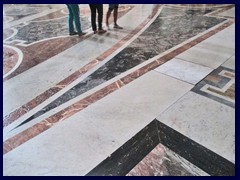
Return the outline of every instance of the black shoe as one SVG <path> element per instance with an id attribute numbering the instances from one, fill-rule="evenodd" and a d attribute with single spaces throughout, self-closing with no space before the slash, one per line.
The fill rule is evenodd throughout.
<path id="1" fill-rule="evenodd" d="M 104 34 L 103 33 L 108 32 L 106 31 L 107 30 L 102 29 L 98 30 L 99 35 L 100 34 Z"/>
<path id="2" fill-rule="evenodd" d="M 124 28 L 118 25 L 114 25 L 114 28 L 118 29 L 122 29 Z"/>
<path id="3" fill-rule="evenodd" d="M 81 32 L 77 34 L 80 36 L 82 36 L 86 34 L 85 32 Z"/>
<path id="4" fill-rule="evenodd" d="M 75 32 L 73 32 L 69 34 L 70 36 L 77 35 L 79 33 Z"/>

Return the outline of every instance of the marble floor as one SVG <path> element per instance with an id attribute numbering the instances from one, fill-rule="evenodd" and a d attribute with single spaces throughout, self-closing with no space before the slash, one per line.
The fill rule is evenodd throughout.
<path id="1" fill-rule="evenodd" d="M 110 18 L 110 27 L 106 28 L 105 21 L 108 5 L 104 4 L 103 26 L 108 31 L 103 34 L 94 34 L 91 29 L 90 10 L 87 4 L 79 4 L 81 27 L 87 34 L 83 36 L 69 36 L 67 20 L 68 13 L 65 4 L 3 4 L 3 176 L 158 176 L 235 176 L 235 5 L 228 4 L 119 4 L 118 24 L 124 29 L 113 29 L 113 17 Z"/>

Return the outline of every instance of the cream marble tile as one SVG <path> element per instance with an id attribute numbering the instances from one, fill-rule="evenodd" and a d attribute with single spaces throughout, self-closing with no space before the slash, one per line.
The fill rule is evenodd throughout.
<path id="1" fill-rule="evenodd" d="M 235 52 L 235 24 L 232 24 L 232 25 L 223 30 L 212 36 L 206 40 L 199 44 L 200 45 L 207 46 L 207 44 L 212 44 L 212 46 L 222 47 L 222 49 L 218 49 L 225 52 L 226 53 L 231 53 Z"/>
<path id="2" fill-rule="evenodd" d="M 4 175 L 84 175 L 117 149 L 149 123 L 161 112 L 165 110 L 194 86 L 162 74 L 152 71 L 93 104 L 92 105 L 46 131 L 10 152 L 4 155 Z"/>
<path id="3" fill-rule="evenodd" d="M 213 69 L 196 64 L 189 62 L 181 60 L 175 58 L 171 60 L 162 65 L 155 69 L 157 71 L 167 75 L 171 76 L 180 80 L 185 81 L 192 84 L 196 84 L 211 72 Z"/>
<path id="4" fill-rule="evenodd" d="M 217 15 L 223 16 L 234 17 L 235 19 L 235 8 L 236 7 L 232 8 Z"/>
<path id="5" fill-rule="evenodd" d="M 234 163 L 235 163 L 235 109 L 202 96 L 190 91 L 184 96 L 176 103 L 166 111 L 158 116 L 157 119 L 162 122 L 186 136 L 197 142 L 218 154 Z"/>
<path id="6" fill-rule="evenodd" d="M 235 55 L 233 56 L 223 64 L 222 65 L 222 66 L 235 70 Z"/>
<path id="7" fill-rule="evenodd" d="M 193 47 L 177 56 L 176 57 L 180 59 L 206 66 L 215 69 L 228 59 L 234 54 L 235 54 L 235 25 L 232 25 L 224 30 L 209 38 Z"/>

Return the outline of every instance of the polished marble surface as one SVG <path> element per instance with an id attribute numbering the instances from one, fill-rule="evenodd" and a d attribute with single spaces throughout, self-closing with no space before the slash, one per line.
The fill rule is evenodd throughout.
<path id="1" fill-rule="evenodd" d="M 195 85 L 211 72 L 213 69 L 196 64 L 185 61 L 178 59 L 173 59 L 171 60 L 157 68 L 155 70 L 159 72 L 173 77 L 189 83 Z"/>
<path id="2" fill-rule="evenodd" d="M 10 73 L 11 70 L 14 69 L 14 68 L 17 64 L 19 57 L 18 52 L 16 52 L 15 48 L 12 48 L 8 46 L 4 46 L 3 49 L 3 75 L 5 76 Z"/>
<path id="3" fill-rule="evenodd" d="M 226 68 L 220 66 L 220 67 L 215 70 L 204 79 L 195 86 L 192 90 L 193 91 L 204 96 L 212 99 L 219 102 L 227 105 L 231 107 L 235 108 L 235 71 L 230 69 Z"/>
<path id="4" fill-rule="evenodd" d="M 46 21 L 33 21 L 27 24 L 20 24 L 20 25 L 13 27 L 17 30 L 17 34 L 13 37 L 8 39 L 5 39 L 5 43 L 12 43 L 16 40 L 21 41 L 21 43 L 26 45 L 45 39 L 61 36 L 65 36 L 69 34 L 68 26 L 66 22 L 67 22 L 67 17 L 62 17 L 64 18 L 50 20 Z M 87 30 L 90 26 L 90 21 L 89 23 L 88 17 L 80 17 L 81 27 L 83 31 Z"/>
<path id="5" fill-rule="evenodd" d="M 52 9 L 52 5 L 39 5 L 35 4 L 26 5 L 28 4 L 22 5 L 24 4 L 19 5 L 15 4 L 4 4 L 3 6 L 3 10 L 4 16 L 7 16 L 7 18 L 2 20 L 4 23 L 8 23 L 10 22 L 9 17 L 12 17 L 11 21 L 20 19 L 30 15 L 36 14 L 42 12 L 43 10 Z"/>
<path id="6" fill-rule="evenodd" d="M 226 17 L 235 17 L 235 7 L 232 8 L 228 10 L 218 14 L 218 15 Z"/>
<path id="7" fill-rule="evenodd" d="M 235 173 L 235 165 L 227 160 L 176 131 L 155 119 L 137 133 L 130 139 L 88 173 L 85 175 L 90 176 L 107 176 L 140 175 L 148 176 L 157 175 L 163 176 L 170 175 L 174 176 L 185 175 L 197 175 L 206 176 L 210 175 L 217 176 L 222 176 L 227 175 L 233 176 Z"/>
<path id="8" fill-rule="evenodd" d="M 83 42 L 83 39 L 74 37 L 68 37 L 61 39 L 55 39 L 46 42 L 47 46 L 42 42 L 33 45 L 25 48 L 26 50 L 23 61 L 19 68 L 10 75 L 9 75 L 11 79 L 7 80 L 4 84 L 4 103 L 7 104 L 4 108 L 4 114 L 6 115 L 30 101 L 45 91 L 55 86 L 62 88 L 71 83 L 83 73 L 73 78 L 67 78 L 71 75 L 78 71 L 82 72 L 82 68 L 88 71 L 93 67 L 87 65 L 90 63 L 94 65 L 103 60 L 118 48 L 129 40 L 127 32 L 131 36 L 133 31 L 135 31 L 140 24 L 146 25 L 145 20 L 152 12 L 152 4 L 144 8 L 144 13 L 138 10 L 143 8 L 140 6 L 129 12 L 128 16 L 133 16 L 137 15 L 138 18 L 135 18 L 133 23 L 129 24 L 127 28 L 129 30 L 123 34 L 121 31 L 115 31 L 111 32 L 111 36 L 108 35 L 104 36 L 93 36 L 87 37 Z M 129 18 L 124 16 L 118 21 L 127 23 Z M 37 89 L 36 86 L 38 83 L 42 84 Z M 99 60 L 95 58 L 100 56 L 102 56 Z M 24 70 L 25 71 L 17 76 L 16 75 Z M 11 89 L 14 89 L 14 93 L 11 93 Z M 34 49 L 41 49 L 41 51 L 37 51 Z M 109 50 L 110 48 L 110 53 L 105 53 Z M 11 75 L 15 76 L 17 77 L 11 78 Z M 26 87 L 24 82 L 28 82 Z M 16 97 L 19 101 L 15 101 Z M 29 109 L 29 105 L 25 106 Z M 50 75 L 48 74 L 54 74 L 54 76 Z M 122 37 L 124 41 L 121 41 Z M 50 47 L 51 51 L 48 51 Z M 5 97 L 8 97 L 6 101 Z M 120 40 L 121 42 L 117 44 Z M 81 51 L 81 53 L 77 52 Z"/>
<path id="9" fill-rule="evenodd" d="M 218 67 L 233 55 L 235 54 L 235 40 L 231 34 L 235 34 L 235 25 L 231 25 L 230 27 L 226 28 L 226 30 L 218 33 L 213 37 L 211 37 L 205 41 L 200 43 L 183 53 L 177 56 L 177 58 L 185 60 L 191 62 L 195 63 L 212 68 L 214 69 Z"/>
<path id="10" fill-rule="evenodd" d="M 103 35 L 93 34 L 90 27 L 90 12 L 88 4 L 80 4 L 80 18 L 87 34 L 80 38 L 76 36 L 68 36 L 67 11 L 65 4 L 4 4 L 3 9 L 3 94 L 4 98 L 3 137 L 3 175 L 102 175 L 111 176 L 140 175 L 203 176 L 207 175 L 220 176 L 235 176 L 235 6 L 231 4 L 161 4 L 157 5 L 145 4 L 120 4 L 118 24 L 124 29 L 114 29 L 111 15 L 109 31 Z M 104 26 L 108 5 L 104 3 Z"/>
<path id="11" fill-rule="evenodd" d="M 172 151 L 161 144 L 159 144 L 138 164 L 126 175 L 129 176 L 197 176 L 201 175 L 203 176 L 207 176 L 208 174 L 201 170 L 196 167 L 190 163 L 185 161 Z"/>
<path id="12" fill-rule="evenodd" d="M 9 79 L 20 74 L 25 71 L 39 64 L 71 47 L 75 45 L 83 40 L 83 38 L 70 37 L 68 36 L 67 17 L 66 5 L 60 5 L 61 9 L 48 14 L 46 14 L 34 19 L 30 19 L 9 28 L 4 29 L 4 43 L 21 49 L 24 54 L 24 58 L 22 63 L 20 67 L 4 80 Z M 81 25 L 84 31 L 88 32 L 90 28 L 90 18 L 89 20 L 90 12 L 89 7 L 85 5 L 80 5 Z M 132 9 L 132 6 L 121 6 L 119 12 L 118 17 L 120 18 Z M 111 24 L 112 19 L 108 20 Z M 106 9 L 105 5 L 103 9 Z M 36 48 L 39 51 L 35 51 Z M 51 49 L 51 51 L 48 50 Z"/>
<path id="13" fill-rule="evenodd" d="M 135 40 L 127 47 L 88 77 L 67 92 L 35 114 L 25 121 L 25 123 L 51 110 L 77 96 L 101 84 L 122 73 L 147 60 L 152 58 L 157 55 L 177 45 L 185 40 L 194 36 L 214 26 L 224 21 L 224 19 L 220 19 L 209 17 L 205 17 L 202 12 L 197 10 L 193 11 L 185 11 L 183 16 L 165 19 L 162 19 L 161 16 L 157 17 L 155 21 Z M 198 12 L 195 14 L 194 12 Z"/>
<path id="14" fill-rule="evenodd" d="M 179 101 L 166 111 L 158 116 L 157 119 L 162 122 L 188 137 L 201 144 L 232 162 L 234 163 L 235 161 L 235 111 L 233 108 L 212 100 L 203 96 L 197 94 L 193 92 L 189 92 L 179 100 Z"/>
<path id="15" fill-rule="evenodd" d="M 157 116 L 159 112 L 163 111 L 193 87 L 192 85 L 169 77 L 156 72 L 152 72 L 143 76 L 131 83 L 119 89 L 117 86 L 121 86 L 121 83 L 112 85 L 103 89 L 100 91 L 79 101 L 51 116 L 41 121 L 33 126 L 6 140 L 4 153 L 6 153 L 35 137 L 47 130 L 59 122 L 65 120 L 83 110 L 82 118 L 86 115 L 85 119 L 90 119 L 94 117 L 98 119 L 101 118 L 112 121 L 109 125 L 115 124 L 114 119 L 118 118 L 128 120 L 128 118 L 132 119 L 132 124 L 134 119 L 145 122 Z M 150 85 L 152 88 L 150 92 L 152 96 L 148 96 L 147 92 Z M 116 128 L 125 127 L 124 121 L 121 121 L 121 127 L 120 125 Z M 136 92 L 135 88 L 142 87 L 138 92 Z M 122 130 L 115 129 L 116 133 L 120 133 Z M 103 99 L 101 98 L 106 92 L 107 96 Z M 131 111 L 123 109 L 128 106 Z M 108 106 L 110 110 L 110 113 L 106 110 Z M 143 110 L 149 112 L 142 114 Z M 163 89 L 162 84 L 167 84 Z M 179 89 L 173 88 L 177 85 Z M 107 93 L 116 90 L 114 93 Z M 142 86 L 144 85 L 148 84 L 149 86 Z M 118 109 L 122 109 L 122 111 L 118 111 Z M 125 125 L 129 125 L 127 121 Z M 89 117 L 88 113 L 92 114 Z M 119 113 L 112 113 L 117 112 Z"/>
<path id="16" fill-rule="evenodd" d="M 235 56 L 234 54 L 231 58 L 224 63 L 223 62 L 222 66 L 230 69 L 235 70 Z"/>

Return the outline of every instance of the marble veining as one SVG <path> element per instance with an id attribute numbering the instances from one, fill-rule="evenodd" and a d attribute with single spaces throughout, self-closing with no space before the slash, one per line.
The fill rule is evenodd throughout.
<path id="1" fill-rule="evenodd" d="M 12 27 L 11 29 L 7 28 L 9 29 L 4 29 L 3 35 L 4 43 L 11 43 L 11 45 L 16 47 L 22 50 L 24 55 L 23 61 L 19 68 L 4 79 L 4 81 L 9 79 L 17 75 L 50 58 L 69 48 L 86 39 L 92 35 L 92 34 L 87 35 L 81 38 L 70 37 L 67 32 L 60 32 L 59 36 L 47 39 L 43 36 L 44 37 L 34 37 L 37 35 L 29 33 L 25 36 L 18 39 L 16 37 L 12 37 L 13 41 L 9 41 L 10 36 L 14 34 Z M 42 16 L 31 21 L 30 22 L 35 24 L 29 24 L 32 26 L 37 25 L 42 21 L 49 22 L 49 20 L 54 21 L 58 19 L 63 19 L 67 17 L 67 13 L 66 9 L 59 10 L 49 14 Z M 120 18 L 133 8 L 133 6 L 120 6 L 120 11 L 117 18 Z M 86 7 L 80 7 L 81 15 L 85 19 L 90 16 L 90 11 L 88 6 Z M 26 37 L 28 37 L 34 42 L 31 44 L 26 43 Z M 24 27 L 19 31 L 24 31 L 27 29 Z M 108 22 L 112 23 L 113 19 L 111 18 Z M 35 28 L 35 30 L 43 30 L 40 28 Z M 39 32 L 40 34 L 44 35 L 44 32 Z M 61 33 L 65 33 L 62 37 Z M 54 30 L 51 36 L 53 36 Z M 89 21 L 87 27 L 89 26 Z M 38 41 L 39 42 L 35 42 L 35 40 Z M 67 21 L 64 23 L 67 24 Z M 66 31 L 66 29 L 63 30 Z M 20 36 L 20 34 L 17 35 Z M 35 50 L 38 49 L 38 51 Z M 48 50 L 51 49 L 51 51 Z M 46 36 L 47 37 L 50 35 Z"/>
<path id="2" fill-rule="evenodd" d="M 159 17 L 180 16 L 184 16 L 186 13 L 191 14 L 202 16 L 203 14 L 207 14 L 215 10 L 213 9 L 215 8 L 208 9 L 194 10 L 190 8 L 186 9 L 183 8 L 179 9 L 167 8 L 167 7 L 163 9 Z"/>
<path id="3" fill-rule="evenodd" d="M 160 114 L 157 118 L 160 121 L 164 123 L 168 126 L 197 142 L 218 154 L 225 158 L 234 163 L 235 161 L 235 109 L 210 99 L 203 96 L 190 91 L 181 98 L 172 106 L 166 111 Z"/>
<path id="4" fill-rule="evenodd" d="M 212 151 L 183 135 L 166 125 L 155 119 L 124 144 L 124 145 L 120 147 L 107 158 L 85 175 L 90 176 L 136 176 L 143 175 L 148 176 L 152 175 L 161 176 L 165 175 L 176 176 L 180 175 L 191 176 L 195 175 L 198 176 L 206 176 L 210 175 L 217 176 L 235 176 L 235 165 Z"/>
<path id="5" fill-rule="evenodd" d="M 198 38 L 178 48 L 170 53 L 155 61 L 146 65 L 138 70 L 133 72 L 130 74 L 124 77 L 118 82 L 118 81 L 113 84 L 109 85 L 86 98 L 88 104 L 86 104 L 85 98 L 63 110 L 63 114 L 62 111 L 61 111 L 48 118 L 47 122 L 53 122 L 55 123 L 61 120 L 61 121 L 72 115 L 78 111 L 79 111 L 85 108 L 92 103 L 93 103 L 102 98 L 108 94 L 120 88 L 125 84 L 127 84 L 131 82 L 137 78 L 141 76 L 147 72 L 154 69 L 155 68 L 179 54 L 195 45 L 222 30 L 231 25 L 233 23 L 230 21 L 226 23 L 225 23 L 217 28 Z M 28 105 L 22 107 L 15 112 L 12 113 L 4 119 L 4 125 L 6 122 L 6 124 L 10 123 L 23 114 L 24 114 L 30 109 L 29 105 L 31 106 L 39 102 L 39 98 L 37 102 L 34 101 L 34 100 Z M 16 143 L 16 139 L 12 141 L 13 140 L 9 139 L 10 143 L 6 151 L 7 152 L 34 137 L 40 133 L 41 133 L 45 130 L 38 132 L 36 130 L 32 131 L 30 130 L 31 137 L 26 137 L 24 141 L 20 141 L 20 144 Z M 19 138 L 17 137 L 25 136 L 25 133 L 21 133 L 16 136 L 17 140 Z M 81 106 L 82 108 L 76 110 L 76 105 L 77 107 Z M 63 83 L 67 83 L 69 81 L 65 82 L 65 79 Z M 35 127 L 38 129 L 38 126 Z M 45 97 L 43 93 L 43 97 Z M 14 141 L 14 145 L 12 144 Z M 112 87 L 115 86 L 115 88 Z M 70 113 L 67 112 L 69 111 Z"/>
<path id="6" fill-rule="evenodd" d="M 121 176 L 125 175 L 135 166 L 158 144 L 158 139 L 157 134 L 156 123 L 154 122 L 149 124 L 145 127 L 133 137 L 124 144 L 98 165 L 88 173 L 87 172 L 86 176 Z"/>
<path id="7" fill-rule="evenodd" d="M 175 58 L 171 60 L 162 65 L 156 69 L 155 70 L 162 73 L 173 77 L 187 82 L 195 85 L 196 84 L 211 72 L 212 70 L 211 68 L 205 67 L 200 65 L 185 61 Z"/>
<path id="8" fill-rule="evenodd" d="M 153 17 L 157 12 L 159 6 L 155 6 L 148 18 L 139 25 L 126 36 L 117 43 L 111 47 L 111 48 L 104 52 L 98 57 L 75 72 L 57 84 L 56 83 L 56 87 L 53 87 L 49 89 L 30 101 L 14 111 L 8 115 L 4 117 L 4 120 L 3 125 L 6 126 L 14 121 L 44 101 L 59 91 L 63 88 L 71 83 L 78 78 L 83 74 L 113 53 L 113 52 L 131 39 L 133 35 L 134 35 L 140 31 Z M 64 44 L 59 41 L 59 39 L 51 40 L 48 44 L 49 47 L 51 44 L 51 49 L 56 53 L 59 52 L 54 49 L 61 51 L 62 51 L 61 47 L 66 48 L 71 45 L 69 44 L 73 45 L 78 42 L 79 42 L 78 38 L 74 39 L 69 39 L 68 37 L 69 42 L 64 39 Z M 31 47 L 33 52 L 35 48 L 39 49 L 40 47 L 44 47 L 44 42 L 40 42 L 36 46 L 32 45 L 28 47 L 28 52 L 30 47 Z M 17 74 L 19 69 L 23 70 L 25 68 L 19 68 L 9 76 Z M 59 48 L 56 44 L 62 44 Z M 125 11 L 121 11 L 123 16 Z M 55 43 L 52 44 L 50 43 L 54 41 Z M 43 58 L 47 59 L 47 56 Z M 52 50 L 51 53 L 50 55 L 52 55 Z M 33 55 L 32 52 L 31 55 Z"/>
<path id="9" fill-rule="evenodd" d="M 12 70 L 17 63 L 18 57 L 18 53 L 12 49 L 7 47 L 3 47 L 3 75 L 7 74 L 10 70 Z"/>
<path id="10" fill-rule="evenodd" d="M 48 14 L 45 16 L 44 16 L 34 19 L 34 21 L 40 21 L 54 19 L 63 17 L 67 17 L 65 16 L 69 13 L 68 12 L 67 8 L 66 8 L 59 10 L 52 13 Z M 83 13 L 82 8 L 80 8 L 80 13 L 81 13 L 80 15 L 84 14 Z"/>
<path id="11" fill-rule="evenodd" d="M 127 174 L 127 176 L 200 176 L 200 175 L 204 176 L 208 175 L 208 174 L 199 169 L 190 163 L 182 160 L 177 154 L 172 151 L 161 144 L 158 144 L 146 157 Z"/>
<path id="12" fill-rule="evenodd" d="M 139 32 L 136 28 L 129 33 L 127 26 L 128 18 L 120 19 L 119 24 L 125 27 L 116 36 L 112 35 L 114 28 L 100 38 L 116 38 L 116 44 L 91 61 L 63 80 L 56 79 L 50 87 L 42 84 L 42 90 L 48 89 L 41 94 L 37 93 L 22 102 L 21 97 L 17 103 L 20 107 L 3 119 L 4 126 L 14 121 L 18 120 L 8 127 L 4 127 L 3 155 L 4 159 L 3 174 L 8 175 L 34 174 L 39 175 L 60 175 L 116 176 L 235 176 L 235 59 L 234 52 L 235 48 L 231 46 L 232 54 L 219 64 L 214 71 L 197 84 L 212 69 L 186 61 L 180 60 L 175 61 L 175 57 L 181 53 L 207 39 L 211 42 L 216 41 L 217 47 L 227 43 L 226 39 L 234 40 L 235 33 L 227 31 L 218 32 L 235 23 L 234 18 L 222 15 L 230 6 L 222 4 L 214 5 L 162 5 L 163 9 L 155 21 L 134 41 L 122 50 L 117 49 Z M 29 61 L 36 65 L 47 59 L 54 54 L 58 54 L 68 48 L 93 35 L 89 40 L 97 40 L 100 36 L 90 33 L 82 38 L 71 37 L 67 36 L 42 40 L 33 39 L 31 43 L 24 40 L 18 40 L 11 36 L 14 29 L 9 29 L 2 34 L 6 43 L 3 50 L 4 75 L 10 78 L 32 67 Z M 22 22 L 26 19 L 26 25 L 41 23 L 50 20 L 54 21 L 66 18 L 67 12 L 66 5 L 63 10 L 52 12 L 51 6 L 30 4 L 25 7 L 40 9 L 44 7 L 45 12 L 28 12 L 21 15 L 20 11 L 5 17 L 4 22 L 6 26 L 11 25 L 12 20 L 15 27 L 23 26 L 18 20 L 23 18 Z M 97 64 L 104 60 L 108 61 L 89 76 L 71 89 L 66 87 Z M 137 13 L 145 13 L 146 19 L 138 23 L 140 31 L 151 20 L 151 9 L 159 9 L 156 5 L 144 6 Z M 19 125 L 24 119 L 22 115 L 30 113 L 33 108 L 39 109 L 42 102 L 50 104 Z M 22 81 L 20 77 L 4 83 L 19 86 Z M 26 125 L 11 132 L 12 128 L 16 128 L 49 111 L 50 112 Z M 180 45 L 158 58 L 155 55 L 177 45 Z M 142 81 L 141 79 L 152 74 L 156 75 L 156 81 L 146 79 Z M 29 90 L 28 85 L 33 86 L 35 80 L 21 83 Z M 51 103 L 52 99 L 58 97 L 56 93 L 62 90 L 66 93 Z M 64 52 L 59 58 L 66 56 L 71 60 L 79 60 Z M 78 96 L 97 86 L 93 93 L 88 92 L 84 97 Z M 75 97 L 74 103 L 67 102 L 63 108 L 58 106 Z M 118 53 L 113 59 L 108 58 L 116 49 Z M 89 9 L 87 4 L 83 9 L 85 14 L 89 14 Z M 45 71 L 41 80 L 48 76 L 50 69 Z M 177 80 L 172 77 L 197 85 L 191 90 L 193 85 Z M 156 68 L 163 68 L 164 72 L 155 72 Z M 122 39 L 118 37 L 123 31 L 126 36 Z M 18 78 L 19 84 L 10 83 Z M 106 82 L 116 76 L 116 81 Z M 23 65 L 22 61 L 23 53 L 26 58 Z M 229 51 L 225 46 L 219 50 Z M 201 53 L 199 57 L 207 60 Z M 166 80 L 162 81 L 161 76 L 165 76 Z M 141 67 L 132 68 L 142 63 Z M 204 31 L 211 27 L 215 27 L 208 31 Z M 223 43 L 217 39 L 225 39 Z M 31 70 L 39 70 L 38 66 Z M 33 21 L 27 20 L 39 17 Z M 10 35 L 13 41 L 8 41 Z M 27 74 L 22 74 L 23 80 Z M 148 8 L 147 15 L 144 8 Z M 182 89 L 178 83 L 184 85 Z M 204 48 L 209 50 L 209 45 Z M 119 77 L 122 72 L 127 72 Z M 187 25 L 184 30 L 183 24 Z M 51 49 L 48 54 L 47 48 Z M 196 35 L 199 37 L 190 38 Z M 189 23 L 189 18 L 193 23 Z"/>
<path id="13" fill-rule="evenodd" d="M 57 99 L 29 118 L 27 121 L 31 120 L 60 105 L 97 86 L 128 70 L 157 55 L 167 50 L 192 37 L 224 21 L 224 19 L 219 19 L 211 17 L 199 16 L 199 10 L 196 16 L 193 12 L 186 11 L 184 16 L 170 18 L 166 19 L 162 19 L 159 17 L 136 39 L 127 47 L 120 52 L 114 57 L 104 65 L 97 70 L 92 74 Z"/>
<path id="14" fill-rule="evenodd" d="M 5 16 L 7 15 L 3 16 L 3 23 L 9 23 L 14 20 L 14 18 L 10 16 Z"/>
<path id="15" fill-rule="evenodd" d="M 50 5 L 40 5 L 28 4 L 28 6 L 27 8 L 23 7 L 26 5 L 10 4 L 4 4 L 4 9 L 3 7 L 4 12 L 4 16 L 10 16 L 14 20 L 18 20 L 28 16 L 40 13 L 43 11 L 45 11 L 47 9 L 52 9 L 52 6 Z M 8 22 L 9 21 L 5 22 L 8 23 Z"/>
<path id="16" fill-rule="evenodd" d="M 67 19 L 66 17 L 62 17 L 64 18 L 50 20 L 48 21 L 32 21 L 27 24 L 21 24 L 14 27 L 16 30 L 17 28 L 17 33 L 14 37 L 4 40 L 9 43 L 15 40 L 20 40 L 24 42 L 24 44 L 29 44 L 45 39 L 61 36 L 65 36 L 69 34 L 68 30 Z M 81 26 L 83 31 L 90 28 L 90 23 L 87 17 L 81 17 Z"/>
<path id="17" fill-rule="evenodd" d="M 234 176 L 235 174 L 235 164 L 226 159 L 219 155 L 214 151 L 209 150 L 207 147 L 197 143 L 192 137 L 189 138 L 183 134 L 179 133 L 179 132 L 172 128 L 172 126 L 169 126 L 161 122 L 161 118 L 157 118 L 160 119 L 157 124 L 159 135 L 160 143 L 172 150 L 176 153 L 207 173 L 212 176 Z"/>
<path id="18" fill-rule="evenodd" d="M 14 32 L 13 29 L 9 29 L 8 31 L 4 31 L 3 34 L 3 40 L 7 39 L 8 38 L 13 35 Z"/>

